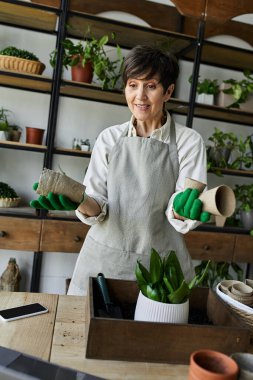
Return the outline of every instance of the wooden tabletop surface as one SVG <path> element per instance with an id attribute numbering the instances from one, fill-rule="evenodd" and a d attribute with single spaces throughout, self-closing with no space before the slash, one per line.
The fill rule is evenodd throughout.
<path id="1" fill-rule="evenodd" d="M 86 298 L 74 296 L 61 296 L 43 293 L 5 292 L 0 292 L 0 308 L 4 309 L 34 302 L 39 302 L 49 309 L 49 313 L 10 322 L 0 322 L 0 345 L 9 348 L 50 361 L 57 364 L 102 377 L 107 379 L 148 380 L 173 379 L 182 380 L 186 380 L 188 376 L 188 365 L 180 365 L 149 363 L 87 359 L 85 358 L 86 346 L 87 321 L 86 308 Z"/>

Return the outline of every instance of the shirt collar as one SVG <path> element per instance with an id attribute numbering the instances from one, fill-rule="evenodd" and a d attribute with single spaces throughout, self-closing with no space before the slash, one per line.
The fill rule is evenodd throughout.
<path id="1" fill-rule="evenodd" d="M 171 118 L 170 114 L 166 111 L 167 116 L 167 120 L 165 124 L 159 128 L 153 131 L 150 137 L 162 141 L 168 141 L 170 133 L 170 128 Z M 128 133 L 128 137 L 136 137 L 137 135 L 136 129 L 134 125 L 134 121 L 135 119 L 133 115 L 132 114 L 131 120 L 130 118 Z"/>

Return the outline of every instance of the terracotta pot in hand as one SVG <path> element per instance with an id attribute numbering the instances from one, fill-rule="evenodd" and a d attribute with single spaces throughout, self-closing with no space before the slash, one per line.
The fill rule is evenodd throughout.
<path id="1" fill-rule="evenodd" d="M 191 354 L 190 360 L 189 375 L 188 380 L 238 380 L 239 368 L 236 362 L 228 356 L 220 352 L 210 350 L 206 350 L 202 350 L 196 351 Z"/>

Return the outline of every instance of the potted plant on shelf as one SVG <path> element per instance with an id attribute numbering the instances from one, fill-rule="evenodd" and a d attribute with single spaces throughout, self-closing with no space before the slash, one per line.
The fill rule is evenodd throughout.
<path id="1" fill-rule="evenodd" d="M 224 168 L 228 167 L 228 162 L 232 151 L 237 148 L 238 143 L 238 139 L 236 135 L 232 132 L 224 132 L 217 128 L 216 127 L 214 133 L 207 139 L 213 143 L 213 146 L 207 146 L 208 169 L 215 167 Z"/>
<path id="2" fill-rule="evenodd" d="M 166 257 L 162 258 L 155 249 L 151 249 L 149 271 L 142 265 L 140 261 L 137 261 L 135 272 L 137 283 L 140 290 L 136 306 L 134 320 L 161 322 L 182 323 L 188 323 L 189 305 L 189 298 L 191 291 L 194 287 L 199 286 L 203 280 L 208 269 L 209 263 L 207 263 L 205 272 L 200 275 L 196 275 L 190 283 L 186 283 L 180 264 L 175 251 L 170 251 Z"/>
<path id="3" fill-rule="evenodd" d="M 0 182 L 0 207 L 17 207 L 20 202 L 21 198 L 19 197 L 18 196 L 15 190 L 6 183 L 2 182 Z"/>
<path id="4" fill-rule="evenodd" d="M 21 136 L 22 130 L 22 128 L 16 125 L 11 124 L 8 120 L 8 114 L 12 112 L 2 107 L 0 110 L 0 140 L 19 141 Z"/>
<path id="5" fill-rule="evenodd" d="M 240 138 L 238 142 L 236 152 L 235 150 L 236 158 L 230 163 L 229 167 L 232 169 L 238 169 L 245 170 L 250 169 L 253 163 L 253 146 L 252 139 L 251 135 L 244 138 L 246 139 Z"/>
<path id="6" fill-rule="evenodd" d="M 0 140 L 7 140 L 8 135 L 9 125 L 7 117 L 7 115 L 10 111 L 2 107 L 0 110 Z"/>
<path id="7" fill-rule="evenodd" d="M 198 79 L 197 88 L 196 90 L 198 95 L 197 100 L 197 102 L 212 105 L 214 102 L 214 96 L 218 94 L 219 92 L 219 85 L 217 79 L 211 80 L 213 79 L 211 79 L 206 78 L 202 80 Z M 191 75 L 188 82 L 192 83 L 192 76 Z"/>
<path id="8" fill-rule="evenodd" d="M 20 126 L 14 125 L 9 125 L 8 138 L 9 141 L 12 141 L 19 142 L 21 137 L 22 132 L 22 128 Z"/>
<path id="9" fill-rule="evenodd" d="M 63 49 L 63 66 L 67 69 L 71 66 L 72 76 L 72 80 L 82 82 L 91 83 L 94 73 L 101 82 L 103 89 L 113 89 L 121 75 L 121 72 L 123 60 L 121 52 L 121 48 L 117 44 L 117 59 L 112 61 L 105 50 L 105 46 L 109 40 L 109 36 L 105 35 L 98 39 L 97 39 L 88 31 L 85 36 L 84 40 L 76 43 L 69 39 L 65 39 L 62 41 Z M 57 50 L 50 53 L 50 64 L 55 68 L 57 55 Z M 111 37 L 113 40 L 116 36 L 112 33 Z"/>
<path id="10" fill-rule="evenodd" d="M 202 282 L 202 286 L 211 288 L 215 288 L 217 284 L 224 280 L 231 280 L 235 278 L 239 281 L 243 281 L 243 271 L 241 267 L 237 263 L 220 261 L 222 262 L 210 261 L 205 277 Z M 195 266 L 195 271 L 200 277 L 204 272 L 207 265 L 208 260 L 202 260 L 199 264 Z"/>
<path id="11" fill-rule="evenodd" d="M 252 229 L 253 227 L 253 184 L 247 185 L 246 184 L 240 185 L 236 184 L 234 189 L 234 193 L 237 201 L 238 202 L 238 206 L 240 217 L 241 222 L 244 228 L 248 230 Z"/>
<path id="12" fill-rule="evenodd" d="M 38 57 L 34 54 L 29 51 L 17 48 L 12 46 L 9 46 L 0 51 L 0 69 L 16 71 L 24 73 L 33 74 L 42 74 L 46 66 L 41 62 L 40 62 Z"/>
<path id="13" fill-rule="evenodd" d="M 253 104 L 253 76 L 251 70 L 243 70 L 244 79 L 240 80 L 230 79 L 224 80 L 220 87 L 220 92 L 217 98 L 217 105 L 224 107 L 231 108 L 239 108 L 245 111 L 252 112 Z"/>

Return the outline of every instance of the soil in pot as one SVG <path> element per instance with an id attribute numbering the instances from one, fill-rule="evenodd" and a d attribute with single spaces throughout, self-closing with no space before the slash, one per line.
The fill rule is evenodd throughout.
<path id="1" fill-rule="evenodd" d="M 93 71 L 92 64 L 89 60 L 84 67 L 81 63 L 81 60 L 77 65 L 71 67 L 72 80 L 75 81 L 87 83 L 91 83 L 92 81 L 93 75 Z"/>
<path id="2" fill-rule="evenodd" d="M 30 127 L 26 127 L 26 143 L 40 145 L 42 145 L 43 138 L 45 130 L 43 129 Z"/>

